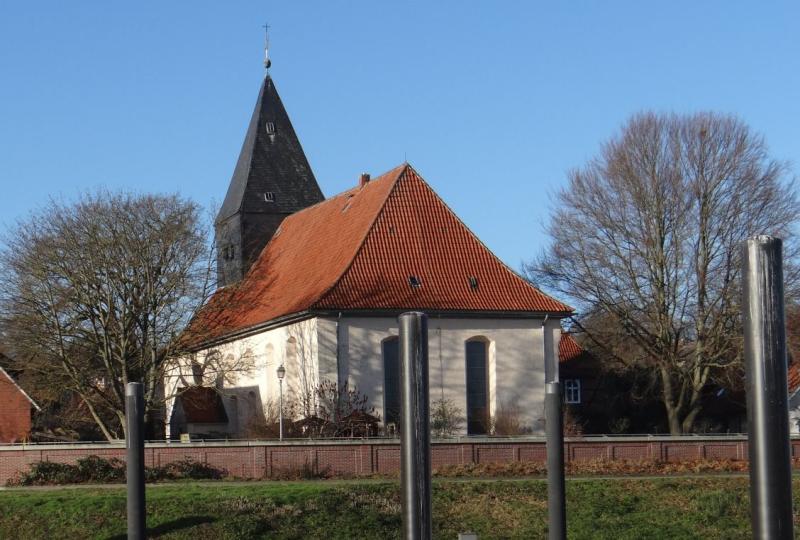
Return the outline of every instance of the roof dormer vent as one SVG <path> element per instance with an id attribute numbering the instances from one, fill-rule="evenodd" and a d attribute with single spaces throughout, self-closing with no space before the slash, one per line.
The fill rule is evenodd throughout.
<path id="1" fill-rule="evenodd" d="M 368 173 L 362 173 L 360 177 L 359 183 L 359 187 L 362 188 L 364 187 L 369 183 L 370 179 L 370 174 Z"/>
<path id="2" fill-rule="evenodd" d="M 478 289 L 479 281 L 478 283 L 478 278 L 475 276 L 470 276 L 469 279 L 469 284 L 472 290 L 474 291 Z"/>
<path id="3" fill-rule="evenodd" d="M 421 280 L 416 276 L 411 275 L 408 279 L 410 284 L 412 288 L 417 288 L 421 287 Z"/>

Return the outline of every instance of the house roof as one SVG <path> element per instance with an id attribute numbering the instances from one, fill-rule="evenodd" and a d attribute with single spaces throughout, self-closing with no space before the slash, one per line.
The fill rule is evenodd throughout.
<path id="1" fill-rule="evenodd" d="M 228 419 L 221 396 L 214 388 L 196 386 L 192 386 L 180 393 L 177 397 L 181 404 L 185 417 L 187 423 L 227 423 Z"/>
<path id="2" fill-rule="evenodd" d="M 312 310 L 406 310 L 497 312 L 533 312 L 565 315 L 572 311 L 570 307 L 541 292 L 506 266 L 466 227 L 410 165 L 404 164 L 361 186 L 354 188 L 287 217 L 242 281 L 218 291 L 192 323 L 189 334 L 192 343 L 206 342 L 292 314 Z"/>
<path id="3" fill-rule="evenodd" d="M 568 332 L 562 332 L 560 341 L 559 342 L 559 362 L 561 363 L 568 362 L 577 358 L 578 358 L 586 352 Z"/>
<path id="4" fill-rule="evenodd" d="M 796 362 L 791 362 L 788 367 L 787 373 L 788 383 L 788 391 L 790 395 L 797 391 L 800 387 L 800 363 Z"/>
<path id="5" fill-rule="evenodd" d="M 8 380 L 14 388 L 24 396 L 38 412 L 41 409 L 35 401 L 20 387 L 9 373 L 4 369 L 0 365 L 0 379 L 4 378 Z"/>

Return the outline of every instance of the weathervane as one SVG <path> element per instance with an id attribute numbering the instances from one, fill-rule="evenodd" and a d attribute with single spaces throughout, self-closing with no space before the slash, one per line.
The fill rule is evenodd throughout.
<path id="1" fill-rule="evenodd" d="M 269 57 L 269 34 L 268 34 L 270 26 L 266 23 L 263 27 L 265 30 L 265 44 L 264 51 L 265 55 L 264 58 L 264 62 L 265 70 L 268 72 L 271 65 L 271 61 Z"/>

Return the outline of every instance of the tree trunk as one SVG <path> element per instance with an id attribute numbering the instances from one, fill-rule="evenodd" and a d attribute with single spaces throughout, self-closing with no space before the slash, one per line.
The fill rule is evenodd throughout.
<path id="1" fill-rule="evenodd" d="M 672 435 L 682 435 L 682 424 L 679 418 L 678 412 L 675 409 L 675 408 L 665 403 L 670 433 Z"/>
<path id="2" fill-rule="evenodd" d="M 116 438 L 111 432 L 97 413 L 93 405 L 85 398 L 81 396 L 82 400 L 87 407 L 90 413 L 103 434 L 110 443 L 116 440 Z"/>

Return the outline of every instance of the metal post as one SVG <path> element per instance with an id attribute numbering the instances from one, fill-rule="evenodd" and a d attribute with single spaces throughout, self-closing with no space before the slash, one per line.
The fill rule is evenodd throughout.
<path id="1" fill-rule="evenodd" d="M 282 379 L 279 379 L 280 396 L 279 399 L 279 440 L 283 441 L 283 398 L 282 383 Z"/>
<path id="2" fill-rule="evenodd" d="M 754 538 L 777 540 L 793 538 L 791 481 L 791 466 L 788 413 L 787 367 L 782 259 L 782 240 L 762 235 L 749 238 L 743 247 L 744 270 L 743 282 L 744 347 L 746 370 L 748 441 L 750 468 L 751 521 Z"/>
<path id="3" fill-rule="evenodd" d="M 545 402 L 547 470 L 548 504 L 548 539 L 553 540 L 566 540 L 566 512 L 563 437 L 563 421 L 561 387 L 560 381 L 546 383 Z"/>
<path id="4" fill-rule="evenodd" d="M 432 535 L 431 496 L 431 473 L 429 407 L 428 343 L 427 316 L 419 312 L 407 312 L 399 316 L 400 339 L 401 401 L 402 406 L 401 425 L 401 470 L 403 525 L 403 537 L 408 540 L 429 540 Z"/>
<path id="5" fill-rule="evenodd" d="M 146 532 L 145 480 L 144 459 L 144 415 L 143 388 L 141 383 L 131 382 L 126 385 L 126 426 L 127 436 L 126 441 L 127 455 L 127 512 L 128 540 L 144 540 Z"/>

